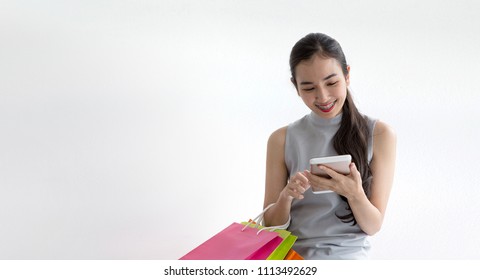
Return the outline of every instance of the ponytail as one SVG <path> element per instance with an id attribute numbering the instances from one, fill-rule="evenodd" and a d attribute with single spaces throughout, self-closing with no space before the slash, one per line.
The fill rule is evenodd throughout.
<path id="1" fill-rule="evenodd" d="M 372 175 L 368 159 L 368 141 L 370 134 L 366 118 L 360 114 L 353 101 L 350 91 L 347 90 L 347 96 L 343 108 L 342 118 L 340 127 L 333 139 L 333 144 L 335 149 L 338 154 L 350 154 L 362 178 L 362 187 L 367 197 L 370 197 L 370 190 L 372 178 Z M 335 215 L 344 222 L 347 223 L 353 222 L 355 226 L 356 221 L 347 199 L 343 196 L 340 197 L 347 203 L 346 209 L 349 213 L 342 215 Z"/>

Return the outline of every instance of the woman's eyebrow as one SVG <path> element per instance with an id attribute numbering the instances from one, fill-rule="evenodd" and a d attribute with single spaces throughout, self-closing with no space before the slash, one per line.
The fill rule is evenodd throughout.
<path id="1" fill-rule="evenodd" d="M 329 75 L 323 79 L 325 81 L 337 75 L 338 74 L 334 73 Z"/>
<path id="2" fill-rule="evenodd" d="M 299 84 L 301 85 L 308 85 L 313 84 L 313 82 L 305 81 L 304 81 Z"/>
<path id="3" fill-rule="evenodd" d="M 323 81 L 325 81 L 335 76 L 337 76 L 337 74 L 335 73 L 333 73 L 329 75 L 324 78 L 323 77 Z M 299 84 L 302 85 L 308 85 L 313 84 L 313 82 L 307 81 L 303 81 Z"/>

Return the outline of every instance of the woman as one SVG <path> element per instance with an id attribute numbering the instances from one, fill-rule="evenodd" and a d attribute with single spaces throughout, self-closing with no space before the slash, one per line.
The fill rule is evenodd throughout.
<path id="1" fill-rule="evenodd" d="M 393 181 L 396 149 L 396 137 L 394 131 L 386 124 L 363 115 L 356 108 L 348 88 L 350 81 L 350 67 L 338 42 L 323 33 L 312 33 L 298 41 L 293 48 L 290 57 L 291 80 L 304 103 L 311 110 L 310 114 L 295 122 L 272 133 L 268 141 L 266 174 L 265 207 L 270 206 L 264 215 L 264 223 L 268 226 L 284 225 L 290 231 L 299 237 L 293 248 L 306 259 L 367 259 L 370 246 L 367 237 L 380 231 Z M 314 157 L 351 154 L 350 175 L 342 175 L 326 167 L 322 166 L 331 178 L 320 177 L 310 173 L 309 160 Z M 314 194 L 321 190 L 330 190 L 334 192 Z"/>

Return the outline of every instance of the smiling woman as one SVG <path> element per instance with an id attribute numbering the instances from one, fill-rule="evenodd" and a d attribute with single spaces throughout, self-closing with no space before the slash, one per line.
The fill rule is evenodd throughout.
<path id="1" fill-rule="evenodd" d="M 368 236 L 380 231 L 393 181 L 395 160 L 396 138 L 392 129 L 386 124 L 359 113 L 348 89 L 350 82 L 350 69 L 339 43 L 325 34 L 315 33 L 302 38 L 292 49 L 290 60 L 291 80 L 304 103 L 311 110 L 310 114 L 295 122 L 274 132 L 269 138 L 267 152 L 265 206 L 274 204 L 265 214 L 265 223 L 270 226 L 275 225 L 286 225 L 291 232 L 299 237 L 294 249 L 307 259 L 367 259 L 370 246 Z M 350 153 L 353 161 L 350 165 L 350 174 L 344 175 L 321 165 L 330 178 L 317 176 L 309 172 L 309 158 L 332 156 Z M 330 189 L 331 192 L 316 192 Z"/>
<path id="2" fill-rule="evenodd" d="M 300 62 L 296 69 L 297 75 L 301 80 L 297 82 L 301 87 L 297 87 L 298 93 L 304 102 L 312 111 L 325 118 L 332 118 L 340 113 L 346 98 L 346 89 L 349 84 L 348 74 L 349 66 L 345 77 L 342 73 L 342 69 L 334 58 L 324 58 L 317 54 L 308 60 Z"/>

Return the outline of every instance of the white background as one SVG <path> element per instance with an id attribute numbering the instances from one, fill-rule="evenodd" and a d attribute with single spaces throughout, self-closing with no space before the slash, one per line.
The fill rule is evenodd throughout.
<path id="1" fill-rule="evenodd" d="M 351 69 L 351 85 L 357 105 L 363 113 L 387 122 L 397 131 L 398 155 L 395 181 L 382 231 L 373 237 L 372 259 L 480 259 L 480 231 L 478 163 L 480 87 L 478 83 L 480 38 L 479 3 L 474 1 L 124 1 L 10 1 L 0 0 L 0 259 L 176 259 L 231 223 L 251 218 L 261 211 L 263 202 L 266 142 L 271 132 L 309 113 L 289 81 L 288 56 L 294 43 L 309 32 L 323 32 L 337 39 L 342 45 Z"/>

